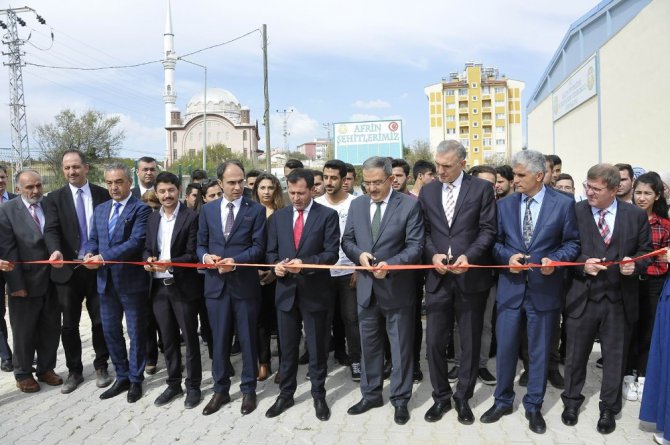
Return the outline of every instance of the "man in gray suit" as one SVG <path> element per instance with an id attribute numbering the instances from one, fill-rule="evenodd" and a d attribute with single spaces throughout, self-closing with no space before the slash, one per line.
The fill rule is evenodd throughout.
<path id="1" fill-rule="evenodd" d="M 47 265 L 20 264 L 9 272 L 4 272 L 9 291 L 9 314 L 14 346 L 13 364 L 17 387 L 24 392 L 38 392 L 40 388 L 32 373 L 33 358 L 37 352 L 37 376 L 38 380 L 54 386 L 61 385 L 63 381 L 54 371 L 60 335 L 60 310 L 58 300 L 52 290 L 49 279 L 51 267 Z M 35 170 L 24 170 L 17 174 L 16 181 L 20 190 L 20 197 L 4 204 L 0 209 L 0 257 L 11 262 L 27 262 L 39 260 L 46 260 L 49 256 L 43 236 L 44 224 L 44 212 L 41 205 L 43 195 L 41 176 Z"/>
<path id="2" fill-rule="evenodd" d="M 414 305 L 415 271 L 385 270 L 384 265 L 418 264 L 425 239 L 422 213 L 418 201 L 404 194 L 393 191 L 391 185 L 391 162 L 388 158 L 371 157 L 363 165 L 363 183 L 369 195 L 357 197 L 351 204 L 342 240 L 342 249 L 354 264 L 372 268 L 360 272 L 357 281 L 357 296 L 362 358 L 361 388 L 362 400 L 347 410 L 350 415 L 361 414 L 373 408 L 382 406 L 383 367 L 384 361 L 384 333 L 389 336 L 392 358 L 392 368 L 390 394 L 391 403 L 395 408 L 394 421 L 402 426 L 410 419 L 407 407 L 412 388 L 414 323 Z"/>

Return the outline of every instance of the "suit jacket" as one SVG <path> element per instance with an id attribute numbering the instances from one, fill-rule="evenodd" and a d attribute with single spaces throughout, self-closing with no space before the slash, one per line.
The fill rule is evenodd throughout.
<path id="1" fill-rule="evenodd" d="M 99 254 L 106 260 L 137 262 L 141 261 L 146 237 L 146 225 L 148 217 L 151 213 L 151 209 L 137 198 L 131 196 L 124 207 L 115 226 L 111 239 L 108 232 L 108 224 L 114 200 L 109 200 L 97 206 L 94 210 L 94 215 L 87 245 L 87 253 Z M 147 294 L 149 284 L 149 275 L 141 266 L 127 264 L 102 265 L 98 270 L 97 281 L 98 293 L 103 295 L 110 279 L 118 294 Z"/>
<path id="2" fill-rule="evenodd" d="M 371 201 L 368 195 L 359 196 L 351 202 L 342 240 L 342 248 L 349 259 L 357 265 L 360 265 L 359 256 L 364 252 L 372 253 L 379 261 L 385 261 L 388 265 L 419 264 L 424 243 L 424 224 L 422 212 L 418 200 L 392 190 L 392 192 L 382 218 L 376 242 L 372 240 L 370 210 Z M 357 300 L 359 305 L 365 308 L 370 306 L 373 292 L 380 306 L 386 310 L 397 309 L 415 304 L 415 271 L 390 271 L 385 279 L 377 279 L 368 271 L 359 271 L 357 278 Z"/>
<path id="3" fill-rule="evenodd" d="M 339 218 L 337 212 L 312 200 L 312 204 L 296 251 L 293 233 L 293 206 L 279 209 L 270 216 L 268 223 L 268 245 L 266 258 L 268 263 L 275 264 L 287 258 L 298 259 L 307 264 L 335 264 L 339 258 L 339 241 L 340 237 Z M 305 269 L 296 274 L 291 273 L 277 279 L 275 298 L 275 304 L 278 310 L 289 311 L 294 305 L 298 293 L 303 308 L 311 312 L 328 310 L 332 302 L 332 292 L 323 286 L 330 281 L 330 272 L 326 269 L 309 270 Z"/>
<path id="4" fill-rule="evenodd" d="M 75 205 L 69 184 L 50 193 L 45 207 L 46 221 L 44 231 L 44 236 L 49 254 L 59 250 L 63 255 L 63 259 L 68 261 L 77 259 L 81 242 Z M 65 265 L 61 268 L 51 268 L 51 278 L 54 283 L 64 284 L 68 282 L 72 276 L 74 265 Z M 100 204 L 110 199 L 110 195 L 105 188 L 89 183 L 94 209 Z"/>
<path id="5" fill-rule="evenodd" d="M 610 244 L 606 246 L 596 225 L 591 207 L 586 199 L 576 204 L 575 209 L 581 244 L 581 252 L 576 261 L 583 262 L 589 258 L 604 258 L 609 261 L 620 260 L 627 256 L 632 258 L 652 252 L 651 231 L 646 213 L 634 205 L 617 200 L 617 211 Z M 635 272 L 629 276 L 622 275 L 618 266 L 611 266 L 605 271 L 601 271 L 595 276 L 585 274 L 582 266 L 572 268 L 573 280 L 566 298 L 566 315 L 575 318 L 581 316 L 589 299 L 597 301 L 605 297 L 613 301 L 623 300 L 625 317 L 629 323 L 637 321 L 639 315 L 638 286 L 638 275 L 645 272 L 652 259 L 647 259 L 635 262 Z"/>
<path id="6" fill-rule="evenodd" d="M 206 204 L 200 210 L 197 240 L 197 256 L 200 263 L 205 253 L 217 255 L 223 258 L 233 258 L 236 263 L 258 263 L 264 259 L 266 247 L 266 223 L 265 208 L 258 203 L 247 198 L 243 198 L 227 241 L 224 237 L 223 232 L 224 226 L 221 215 L 222 197 L 216 200 Z M 258 269 L 253 267 L 240 267 L 231 272 L 221 274 L 215 269 L 205 269 L 205 275 L 204 294 L 205 298 L 222 298 L 224 292 L 237 299 L 261 299 L 261 293 L 260 282 L 258 278 Z"/>
<path id="7" fill-rule="evenodd" d="M 49 256 L 43 235 L 37 227 L 22 199 L 9 200 L 0 207 L 0 258 L 14 262 L 47 260 Z M 20 290 L 26 290 L 29 297 L 37 297 L 45 295 L 48 291 L 50 282 L 49 281 L 50 265 L 17 264 L 14 270 L 10 272 L 3 272 L 5 277 L 10 293 Z M 44 197 L 41 206 L 44 213 L 44 203 L 50 198 Z"/>
<path id="8" fill-rule="evenodd" d="M 574 261 L 579 253 L 579 236 L 574 209 L 575 203 L 574 199 L 545 186 L 545 193 L 529 247 L 525 245 L 522 234 L 521 213 L 523 194 L 515 193 L 497 202 L 497 239 L 493 249 L 495 263 L 506 265 L 513 254 L 522 253 L 530 256 L 528 262 L 539 264 L 544 257 L 557 261 Z M 496 301 L 501 305 L 516 309 L 521 306 L 525 295 L 529 298 L 537 310 L 543 311 L 560 309 L 563 303 L 565 276 L 562 269 L 558 268 L 550 275 L 544 275 L 537 269 L 512 274 L 508 269 L 500 269 Z"/>
<path id="9" fill-rule="evenodd" d="M 180 203 L 174 226 L 170 244 L 170 261 L 177 263 L 198 263 L 196 252 L 198 225 L 198 214 Z M 202 298 L 202 280 L 196 269 L 192 268 L 175 267 L 172 272 L 176 285 L 180 292 L 180 297 L 185 301 L 190 301 Z M 143 256 L 144 261 L 150 257 L 158 258 L 160 253 L 158 239 L 161 217 L 160 212 L 151 212 L 147 224 L 147 233 Z"/>
<path id="10" fill-rule="evenodd" d="M 439 181 L 434 181 L 421 188 L 419 199 L 424 212 L 426 235 L 424 258 L 431 265 L 433 256 L 438 253 L 447 254 L 450 248 L 454 259 L 465 253 L 469 263 L 483 265 L 492 263 L 491 250 L 495 240 L 497 229 L 495 198 L 493 188 L 489 182 L 470 175 L 464 174 L 458 197 L 456 202 L 451 228 L 448 224 L 442 203 L 443 184 Z M 455 280 L 460 290 L 469 293 L 487 291 L 493 284 L 491 270 L 474 268 L 459 275 L 449 273 L 442 275 L 434 270 L 429 270 L 426 279 L 426 292 L 434 292 L 446 280 Z"/>

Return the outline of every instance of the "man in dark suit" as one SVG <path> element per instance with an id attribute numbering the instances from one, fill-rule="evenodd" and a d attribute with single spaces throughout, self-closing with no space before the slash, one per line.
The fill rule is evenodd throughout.
<path id="1" fill-rule="evenodd" d="M 146 363 L 145 372 L 150 375 L 156 374 L 157 368 L 159 336 L 158 327 L 151 305 L 150 299 L 148 297 L 146 301 L 148 305 L 146 311 L 146 318 L 145 322 L 146 326 Z M 148 191 L 153 190 L 158 169 L 157 161 L 153 157 L 145 156 L 137 159 L 136 172 L 138 183 L 131 190 L 132 196 L 141 200 L 143 195 Z"/>
<path id="2" fill-rule="evenodd" d="M 357 198 L 351 203 L 342 240 L 342 248 L 352 262 L 371 269 L 358 271 L 357 286 L 358 314 L 362 348 L 361 401 L 349 408 L 348 413 L 356 416 L 383 404 L 382 395 L 384 358 L 384 333 L 389 337 L 392 364 L 390 398 L 395 410 L 394 421 L 398 424 L 405 424 L 410 418 L 407 407 L 412 391 L 415 291 L 415 272 L 410 270 L 404 271 L 390 271 L 382 267 L 390 265 L 416 264 L 420 261 L 424 240 L 424 227 L 421 209 L 417 200 L 407 195 L 392 190 L 391 162 L 388 158 L 373 157 L 366 160 L 363 165 L 363 184 L 369 194 Z"/>
<path id="3" fill-rule="evenodd" d="M 127 264 L 104 264 L 105 261 L 115 261 L 134 262 L 141 261 L 146 235 L 146 223 L 151 209 L 131 194 L 131 172 L 122 162 L 106 166 L 104 175 L 107 188 L 112 199 L 99 205 L 95 209 L 83 265 L 90 269 L 97 269 L 97 289 L 100 296 L 100 310 L 105 339 L 116 373 L 116 379 L 113 385 L 100 395 L 100 399 L 108 399 L 127 391 L 127 399 L 130 404 L 142 397 L 142 384 L 146 359 L 146 313 L 149 284 L 148 274 L 139 266 Z M 126 349 L 122 321 L 124 314 L 130 343 L 130 351 Z"/>
<path id="4" fill-rule="evenodd" d="M 555 270 L 551 262 L 574 261 L 579 252 L 579 235 L 576 223 L 573 199 L 544 185 L 545 168 L 544 155 L 538 151 L 525 150 L 517 153 L 512 160 L 516 193 L 497 202 L 497 239 L 493 251 L 494 260 L 497 264 L 508 265 L 516 268 L 502 269 L 499 274 L 497 292 L 497 318 L 496 327 L 497 347 L 497 383 L 494 395 L 496 403 L 479 419 L 484 423 L 496 422 L 504 415 L 511 413 L 514 399 L 514 384 L 519 346 L 523 335 L 528 335 L 529 365 L 529 379 L 523 403 L 531 431 L 542 435 L 547 429 L 541 410 L 547 382 L 547 377 L 553 334 L 553 327 L 558 320 L 563 304 L 565 277 L 563 270 Z M 540 269 L 524 270 L 520 268 L 525 262 L 543 265 Z"/>
<path id="5" fill-rule="evenodd" d="M 153 274 L 151 297 L 153 311 L 161 331 L 168 373 L 167 388 L 153 403 L 157 406 L 163 406 L 182 393 L 181 380 L 180 330 L 186 345 L 186 365 L 187 377 L 186 381 L 187 395 L 184 403 L 186 408 L 193 408 L 199 404 L 201 399 L 200 385 L 202 378 L 202 368 L 197 329 L 198 302 L 202 297 L 202 282 L 196 270 L 192 268 L 161 266 L 164 262 L 183 263 L 197 263 L 196 248 L 198 224 L 198 214 L 179 202 L 181 184 L 177 176 L 169 172 L 162 172 L 157 176 L 155 187 L 156 194 L 161 203 L 160 211 L 151 213 L 147 225 L 147 235 L 143 257 L 149 264 L 144 268 Z"/>
<path id="6" fill-rule="evenodd" d="M 434 181 L 422 188 L 419 198 L 424 211 L 426 230 L 425 260 L 437 267 L 427 272 L 425 294 L 427 319 L 426 338 L 428 363 L 434 403 L 424 416 L 426 421 L 433 422 L 440 420 L 445 412 L 451 409 L 451 399 L 453 395 L 459 423 L 468 425 L 474 423 L 474 416 L 469 405 L 478 376 L 483 316 L 492 280 L 490 270 L 478 268 L 468 269 L 469 264 L 491 264 L 490 252 L 496 236 L 496 209 L 493 189 L 488 181 L 465 174 L 466 150 L 458 141 L 448 140 L 440 143 L 436 149 L 435 160 L 439 181 Z M 458 381 L 455 394 L 449 385 L 446 352 L 453 330 L 454 319 L 457 320 L 460 337 L 461 353 Z"/>
<path id="7" fill-rule="evenodd" d="M 294 267 L 301 264 L 335 264 L 339 257 L 339 244 L 340 234 L 337 212 L 313 201 L 311 192 L 314 184 L 313 172 L 309 170 L 298 168 L 290 172 L 287 178 L 288 189 L 291 205 L 278 210 L 270 217 L 268 224 L 268 239 L 267 262 L 274 265 L 277 278 L 275 301 L 281 350 L 280 369 L 280 393 L 274 404 L 266 413 L 266 417 L 276 417 L 294 404 L 293 396 L 297 386 L 296 377 L 297 373 L 301 324 L 304 324 L 305 340 L 309 357 L 309 375 L 316 416 L 319 420 L 327 421 L 331 414 L 326 402 L 325 380 L 327 372 L 328 341 L 330 330 L 328 314 L 333 301 L 332 289 L 323 289 L 323 284 L 330 282 L 330 272 L 324 269 L 311 270 Z"/>
<path id="8" fill-rule="evenodd" d="M 244 180 L 244 169 L 239 161 L 226 161 L 217 167 L 217 176 L 223 190 L 223 197 L 207 203 L 200 211 L 197 241 L 197 255 L 202 263 L 217 266 L 206 269 L 204 294 L 213 337 L 213 351 L 212 374 L 214 382 L 214 395 L 203 411 L 203 415 L 209 415 L 219 410 L 222 405 L 230 402 L 230 372 L 227 365 L 229 363 L 233 320 L 235 320 L 242 350 L 243 367 L 240 380 L 240 388 L 243 395 L 241 412 L 244 416 L 254 411 L 257 405 L 256 390 L 258 366 L 257 349 L 257 322 L 261 300 L 261 291 L 257 268 L 249 267 L 236 267 L 230 264 L 241 263 L 257 263 L 263 260 L 266 244 L 266 223 L 265 210 L 263 206 L 243 196 Z"/>
<path id="9" fill-rule="evenodd" d="M 46 265 L 21 264 L 5 274 L 9 292 L 9 314 L 14 346 L 13 364 L 17 387 L 24 392 L 38 392 L 40 387 L 33 377 L 32 371 L 33 359 L 37 353 L 36 372 L 38 380 L 53 386 L 61 385 L 63 381 L 54 371 L 60 331 L 60 314 L 57 297 L 53 294 L 49 279 L 50 267 Z M 42 206 L 42 184 L 40 175 L 35 170 L 25 170 L 18 173 L 16 182 L 20 191 L 20 197 L 0 206 L 0 258 L 13 262 L 27 262 L 47 259 L 49 256 L 43 236 L 45 218 Z"/>
<path id="10" fill-rule="evenodd" d="M 94 207 L 110 199 L 109 194 L 105 189 L 89 182 L 87 178 L 89 167 L 84 154 L 77 150 L 68 150 L 63 155 L 61 168 L 69 184 L 52 192 L 45 204 L 46 219 L 44 237 L 51 261 L 83 259 L 93 216 Z M 55 286 L 63 318 L 61 336 L 69 374 L 61 390 L 63 394 L 73 392 L 83 380 L 82 348 L 79 328 L 84 298 L 91 325 L 93 347 L 95 352 L 94 367 L 96 371 L 96 385 L 101 388 L 110 385 L 112 380 L 107 371 L 109 355 L 105 342 L 100 314 L 100 300 L 96 288 L 96 272 L 88 269 L 71 265 L 60 265 L 54 264 L 51 270 L 51 280 Z"/>
<path id="11" fill-rule="evenodd" d="M 12 357 L 12 351 L 7 341 L 8 337 L 8 331 L 5 316 L 6 309 L 5 304 L 5 292 L 6 282 L 3 274 L 0 274 L 0 370 L 7 372 L 13 372 Z M 6 189 L 8 177 L 8 168 L 4 165 L 0 164 L 0 205 L 16 197 L 16 195 L 7 191 Z"/>
<path id="12" fill-rule="evenodd" d="M 614 416 L 620 412 L 622 405 L 622 381 L 633 322 L 637 321 L 639 312 L 638 289 L 638 275 L 644 273 L 651 260 L 647 259 L 618 265 L 604 265 L 599 263 L 613 261 L 625 261 L 652 251 L 651 232 L 646 213 L 638 207 L 616 198 L 620 177 L 617 167 L 607 164 L 597 164 L 589 169 L 585 186 L 587 199 L 576 204 L 576 216 L 581 242 L 581 253 L 577 261 L 587 263 L 584 267 L 573 268 L 573 280 L 566 298 L 565 321 L 567 342 L 565 376 L 565 389 L 561 396 L 564 404 L 564 410 L 561 417 L 564 424 L 571 426 L 576 424 L 584 397 L 581 393 L 585 381 L 587 364 L 595 336 L 600 338 L 603 363 L 603 371 L 600 395 L 600 415 L 596 429 L 603 434 L 610 434 L 616 427 Z"/>
<path id="13" fill-rule="evenodd" d="M 145 192 L 153 189 L 158 171 L 157 161 L 153 157 L 145 156 L 138 159 L 136 171 L 138 182 L 132 189 L 131 192 L 134 197 L 141 199 Z"/>

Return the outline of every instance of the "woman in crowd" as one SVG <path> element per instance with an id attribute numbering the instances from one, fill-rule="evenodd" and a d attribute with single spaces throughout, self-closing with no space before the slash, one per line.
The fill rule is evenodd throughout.
<path id="1" fill-rule="evenodd" d="M 262 288 L 262 302 L 258 325 L 258 348 L 259 366 L 258 381 L 264 381 L 271 375 L 271 354 L 270 343 L 272 330 L 276 330 L 276 313 L 274 301 L 275 297 L 275 284 L 276 277 L 271 269 L 259 270 L 259 276 Z M 265 207 L 267 219 L 271 216 L 274 211 L 284 206 L 280 182 L 274 175 L 267 173 L 261 173 L 257 178 L 253 188 L 252 197 Z M 280 376 L 278 371 L 274 382 L 279 383 Z"/>

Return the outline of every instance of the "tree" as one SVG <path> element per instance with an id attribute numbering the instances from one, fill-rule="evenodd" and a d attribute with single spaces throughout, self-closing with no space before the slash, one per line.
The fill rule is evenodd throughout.
<path id="1" fill-rule="evenodd" d="M 216 176 L 216 170 L 219 164 L 227 160 L 239 160 L 247 170 L 252 168 L 251 161 L 241 154 L 232 153 L 232 150 L 223 144 L 216 144 L 212 146 L 207 146 L 206 169 L 208 176 L 212 178 Z M 167 170 L 177 174 L 189 174 L 196 169 L 202 169 L 202 151 L 199 151 L 194 154 L 188 154 L 184 155 L 175 161 Z"/>
<path id="2" fill-rule="evenodd" d="M 110 159 L 116 155 L 125 137 L 124 131 L 115 129 L 121 120 L 118 116 L 106 116 L 98 110 L 89 110 L 78 116 L 73 110 L 65 109 L 55 116 L 53 123 L 40 125 L 35 129 L 34 137 L 40 149 L 41 157 L 49 166 L 55 176 L 61 178 L 61 167 L 62 157 L 65 151 L 75 149 L 79 150 L 85 154 L 89 163 L 94 164 L 100 161 Z"/>
<path id="3" fill-rule="evenodd" d="M 421 159 L 425 160 L 432 161 L 433 157 L 433 151 L 431 150 L 429 142 L 425 140 L 418 139 L 413 142 L 409 150 L 404 151 L 405 156 L 405 160 L 412 166 L 416 161 Z"/>

